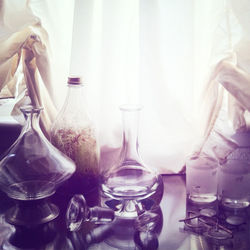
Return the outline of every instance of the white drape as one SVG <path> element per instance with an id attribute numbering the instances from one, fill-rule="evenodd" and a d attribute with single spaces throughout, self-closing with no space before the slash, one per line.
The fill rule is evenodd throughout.
<path id="1" fill-rule="evenodd" d="M 197 109 L 200 105 L 200 96 L 205 84 L 212 52 L 214 34 L 218 25 L 224 17 L 225 5 L 223 1 L 200 1 L 130 0 L 126 1 L 118 0 L 86 0 L 75 2 L 74 30 L 72 43 L 71 74 L 82 74 L 88 83 L 89 101 L 98 120 L 101 144 L 113 148 L 120 147 L 121 129 L 120 116 L 118 106 L 123 103 L 138 102 L 144 105 L 141 122 L 140 137 L 140 151 L 145 162 L 157 168 L 162 172 L 170 171 L 178 171 L 182 168 L 186 155 L 192 152 L 194 144 L 198 142 L 204 130 L 204 125 L 201 120 Z"/>
<path id="2" fill-rule="evenodd" d="M 73 7 L 71 1 L 64 1 L 63 7 L 56 11 L 60 1 L 54 1 L 52 4 L 47 1 L 37 1 L 33 0 L 27 1 L 10 1 L 2 0 L 0 3 L 0 10 L 1 12 L 0 21 L 0 83 L 1 97 L 16 97 L 16 103 L 12 113 L 19 122 L 22 122 L 22 117 L 19 106 L 31 103 L 37 106 L 43 106 L 44 110 L 41 124 L 44 132 L 48 135 L 50 126 L 56 114 L 56 108 L 59 98 L 58 91 L 60 84 L 64 82 L 69 72 L 69 61 L 71 45 L 73 14 Z M 68 16 L 68 21 L 65 22 L 65 10 L 69 11 Z M 56 18 L 53 14 L 57 12 Z"/>
<path id="3" fill-rule="evenodd" d="M 121 119 L 118 107 L 124 103 L 140 103 L 145 106 L 141 116 L 140 137 L 140 151 L 145 162 L 163 173 L 170 171 L 177 172 L 182 168 L 186 155 L 192 152 L 195 144 L 200 141 L 207 124 L 207 117 L 217 117 L 222 107 L 229 113 L 225 98 L 218 98 L 220 84 L 207 84 L 211 68 L 215 67 L 219 61 L 229 57 L 234 52 L 234 47 L 242 36 L 242 27 L 237 18 L 236 12 L 244 12 L 240 7 L 245 2 L 244 16 L 250 16 L 247 1 L 185 0 L 170 1 L 162 0 L 52 0 L 32 0 L 28 1 L 1 1 L 2 5 L 12 3 L 12 13 L 8 14 L 9 22 L 14 28 L 9 31 L 9 25 L 2 19 L 1 24 L 5 29 L 1 33 L 15 32 L 22 22 L 29 23 L 28 17 L 22 16 L 15 8 L 22 2 L 24 10 L 26 4 L 31 10 L 32 14 L 40 19 L 43 28 L 48 32 L 51 51 L 53 88 L 57 91 L 53 102 L 60 108 L 65 98 L 67 74 L 82 75 L 85 80 L 90 113 L 98 126 L 100 143 L 104 152 L 112 158 L 112 150 L 121 147 Z M 208 113 L 200 113 L 202 91 L 207 83 L 205 96 L 207 100 Z M 105 161 L 102 165 L 108 165 L 110 161 Z M 13 15 L 19 17 L 15 19 L 9 18 Z M 217 104 L 218 110 L 214 113 L 214 109 Z M 215 77 L 222 77 L 216 73 Z M 221 101 L 216 104 L 217 99 Z M 227 124 L 227 128 L 232 126 Z"/>

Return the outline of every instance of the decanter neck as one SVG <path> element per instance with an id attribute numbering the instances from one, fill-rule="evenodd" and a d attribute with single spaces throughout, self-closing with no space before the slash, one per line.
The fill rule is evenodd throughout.
<path id="1" fill-rule="evenodd" d="M 25 106 L 21 108 L 22 113 L 23 112 L 26 122 L 25 127 L 24 125 L 23 131 L 26 131 L 32 129 L 38 130 L 40 129 L 39 122 L 40 114 L 42 110 L 42 108 L 37 108 L 30 106 Z"/>
<path id="2" fill-rule="evenodd" d="M 139 117 L 141 108 L 140 106 L 130 105 L 124 105 L 119 108 L 122 112 L 123 130 L 123 143 L 122 147 L 121 156 L 123 158 L 123 162 L 131 164 L 132 163 L 139 163 L 140 161 L 140 157 L 138 151 L 139 144 L 138 143 L 138 137 L 139 121 Z"/>

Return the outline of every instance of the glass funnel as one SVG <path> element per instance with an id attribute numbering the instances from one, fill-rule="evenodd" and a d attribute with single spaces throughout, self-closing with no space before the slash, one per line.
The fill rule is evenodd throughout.
<path id="1" fill-rule="evenodd" d="M 2 158 L 0 162 L 0 188 L 12 199 L 25 201 L 42 199 L 51 196 L 56 190 L 57 186 L 70 177 L 75 172 L 75 166 L 73 162 L 50 143 L 43 134 L 39 125 L 39 116 L 42 108 L 37 108 L 30 106 L 26 106 L 21 108 L 26 120 L 26 122 L 18 138 Z"/>
<path id="2" fill-rule="evenodd" d="M 117 216 L 128 217 L 137 217 L 136 206 L 147 208 L 145 209 L 150 209 L 154 206 L 159 205 L 163 194 L 163 184 L 162 177 L 143 163 L 138 151 L 139 145 L 138 141 L 139 115 L 142 107 L 138 105 L 122 105 L 120 109 L 122 113 L 123 123 L 123 142 L 119 160 L 118 163 L 103 174 L 101 186 L 103 195 L 104 203 L 115 210 Z"/>

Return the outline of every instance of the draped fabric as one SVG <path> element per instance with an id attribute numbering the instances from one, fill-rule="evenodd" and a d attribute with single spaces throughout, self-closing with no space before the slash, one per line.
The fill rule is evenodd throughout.
<path id="1" fill-rule="evenodd" d="M 249 127 L 250 93 L 250 58 L 249 54 L 250 44 L 250 5 L 248 0 L 209 1 L 203 0 L 176 1 L 154 0 L 54 0 L 6 1 L 2 0 L 0 6 L 1 10 L 0 57 L 0 97 L 14 97 L 17 103 L 12 113 L 17 117 L 18 106 L 29 102 L 44 106 L 43 128 L 48 135 L 52 120 L 65 99 L 67 75 L 82 75 L 86 84 L 89 113 L 94 120 L 99 131 L 99 139 L 103 154 L 106 158 L 102 165 L 112 164 L 121 145 L 122 125 L 118 106 L 125 103 L 141 103 L 144 107 L 141 116 L 139 140 L 141 156 L 146 163 L 158 169 L 161 173 L 178 172 L 182 169 L 187 155 L 195 152 L 207 154 L 222 160 L 237 146 L 229 137 L 236 131 L 247 131 Z"/>
<path id="2" fill-rule="evenodd" d="M 62 76 L 66 77 L 68 71 L 67 67 L 63 67 L 62 73 L 59 74 L 60 70 L 61 58 L 66 59 L 62 56 L 56 57 L 61 51 L 65 42 L 61 45 L 58 53 L 57 44 L 61 39 L 60 32 L 57 32 L 56 36 L 58 40 L 52 34 L 56 28 L 61 26 L 60 20 L 60 15 L 56 15 L 59 23 L 53 26 L 55 20 L 51 19 L 51 11 L 54 12 L 57 6 L 49 5 L 47 1 L 1 1 L 0 40 L 0 97 L 4 98 L 13 97 L 16 99 L 15 105 L 12 111 L 12 115 L 22 124 L 23 119 L 19 109 L 21 105 L 32 104 L 36 106 L 41 106 L 45 109 L 42 115 L 41 125 L 45 134 L 49 137 L 49 130 L 57 112 L 56 103 L 57 105 L 57 95 L 55 95 L 56 90 L 59 86 L 59 82 L 64 80 Z M 71 38 L 71 34 L 72 26 L 70 30 L 65 32 L 65 36 Z M 66 64 L 69 60 L 69 57 L 62 63 Z M 64 24 L 64 29 L 68 26 Z"/>

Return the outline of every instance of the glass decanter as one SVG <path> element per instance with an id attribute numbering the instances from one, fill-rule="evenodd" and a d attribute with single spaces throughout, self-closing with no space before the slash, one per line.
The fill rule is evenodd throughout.
<path id="1" fill-rule="evenodd" d="M 19 136 L 12 146 L 7 151 L 2 158 L 0 162 L 0 188 L 11 198 L 17 201 L 20 201 L 15 208 L 8 212 L 9 221 L 20 224 L 25 221 L 24 214 L 28 215 L 36 215 L 36 209 L 29 213 L 26 213 L 27 209 L 31 209 L 33 205 L 36 206 L 38 214 L 37 214 L 39 222 L 52 219 L 51 212 L 56 216 L 59 214 L 56 208 L 40 201 L 54 194 L 59 185 L 66 180 L 71 177 L 75 170 L 74 162 L 53 146 L 46 138 L 42 132 L 39 125 L 39 118 L 42 108 L 36 108 L 32 106 L 25 106 L 21 108 L 21 110 L 25 116 L 26 122 Z M 33 223 L 35 219 L 26 218 Z"/>
<path id="2" fill-rule="evenodd" d="M 163 192 L 163 183 L 161 175 L 158 175 L 157 172 L 151 169 L 143 163 L 138 151 L 139 146 L 138 141 L 139 115 L 142 107 L 138 105 L 122 105 L 120 109 L 122 113 L 123 123 L 123 141 L 120 156 L 118 163 L 107 171 L 103 173 L 101 182 L 102 194 L 102 204 L 108 206 L 115 210 L 117 216 L 126 217 L 136 217 L 137 215 L 136 208 L 138 207 L 145 209 L 151 209 L 154 207 L 158 206 L 162 198 Z"/>
<path id="3" fill-rule="evenodd" d="M 80 77 L 68 77 L 68 92 L 63 106 L 51 128 L 51 143 L 74 161 L 76 165 L 76 171 L 70 180 L 64 185 L 64 190 L 61 191 L 64 195 L 67 193 L 71 196 L 77 193 L 85 194 L 84 195 L 89 205 L 96 205 L 98 202 L 93 199 L 98 197 L 98 190 L 97 190 L 99 179 L 99 159 L 100 155 L 95 126 L 90 117 L 88 112 L 84 90 L 85 86 Z"/>

